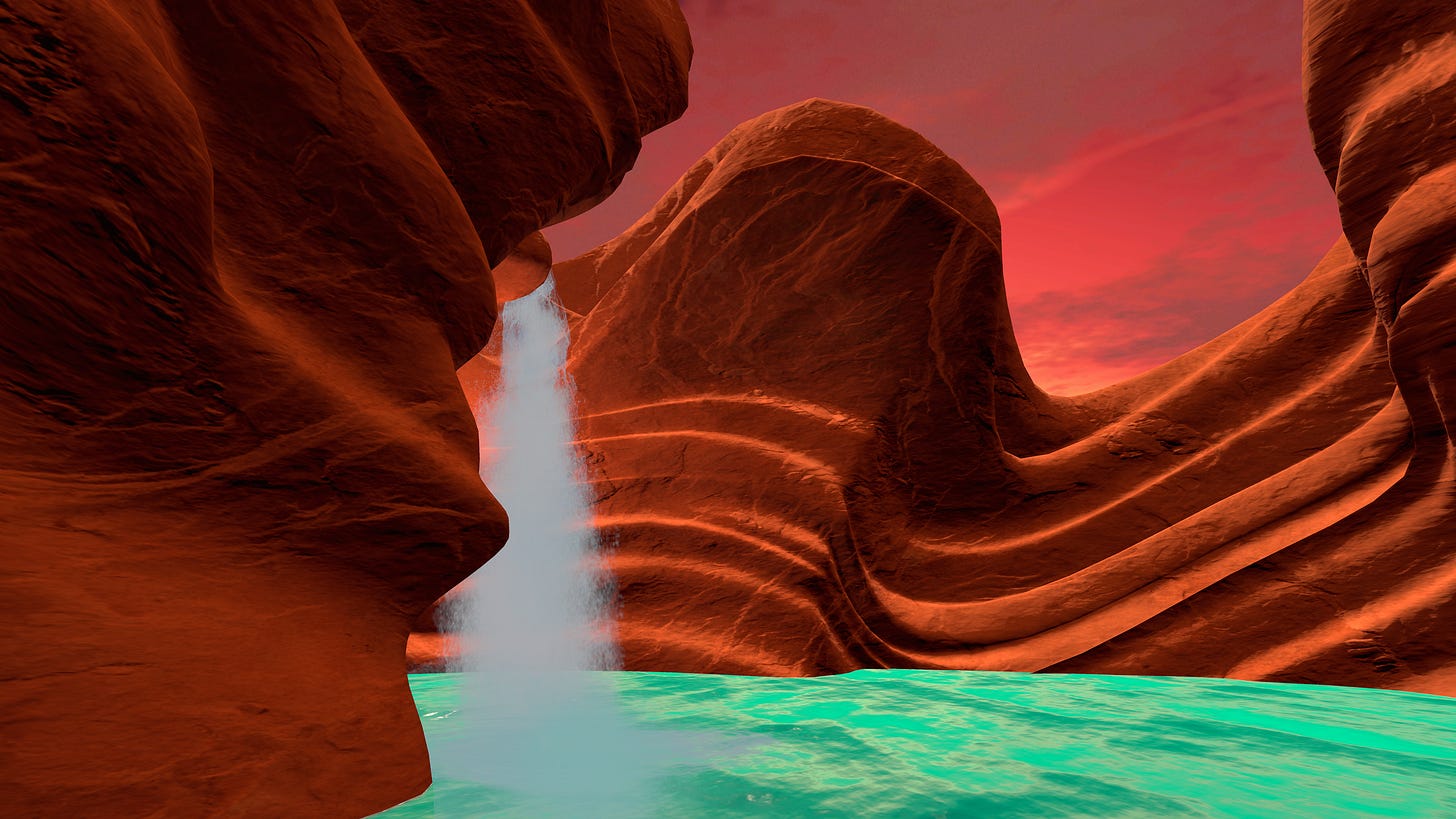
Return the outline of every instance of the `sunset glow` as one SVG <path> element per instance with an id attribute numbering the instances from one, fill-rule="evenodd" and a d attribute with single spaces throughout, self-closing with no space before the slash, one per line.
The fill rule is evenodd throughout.
<path id="1" fill-rule="evenodd" d="M 696 48 L 688 114 L 647 139 L 637 166 L 614 196 L 585 215 L 546 231 L 559 259 L 575 255 L 617 235 L 648 210 L 688 166 L 742 120 L 813 95 L 868 105 L 924 134 L 964 166 L 996 200 L 1003 224 L 1005 273 L 1017 334 L 1032 373 L 1043 388 L 1060 394 L 1087 391 L 1153 367 L 1211 338 L 1257 312 L 1304 277 L 1339 233 L 1333 198 L 1310 150 L 1300 91 L 1299 4 L 1254 0 L 1213 5 L 1185 0 L 1042 0 L 1014 3 L 934 1 L 892 5 L 861 0 L 766 2 L 684 1 Z"/>

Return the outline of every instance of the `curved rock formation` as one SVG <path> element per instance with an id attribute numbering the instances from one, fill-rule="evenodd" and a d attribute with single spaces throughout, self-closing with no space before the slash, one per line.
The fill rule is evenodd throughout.
<path id="1" fill-rule="evenodd" d="M 6 622 L 0 726 L 11 748 L 0 771 L 6 813 L 29 816 L 160 815 L 359 816 L 416 795 L 430 782 L 423 738 L 403 673 L 408 626 L 428 604 L 501 547 L 505 515 L 478 478 L 475 428 L 454 372 L 486 343 L 497 303 L 488 269 L 532 232 L 605 196 L 633 163 L 642 135 L 683 111 L 689 40 L 676 6 L 665 0 L 411 3 L 401 0 L 199 3 L 187 0 L 17 1 L 0 12 L 0 200 L 4 201 L 0 417 L 8 440 L 0 455 L 0 594 Z"/>
<path id="2" fill-rule="evenodd" d="M 550 272 L 552 261 L 551 247 L 542 234 L 538 232 L 528 237 L 502 261 L 490 270 L 495 285 L 498 304 L 528 295 L 543 283 Z"/>
<path id="3" fill-rule="evenodd" d="M 582 438 L 596 476 L 599 527 L 615 548 L 624 659 L 632 669 L 761 674 L 816 674 L 879 666 L 1218 676 L 1456 692 L 1456 513 L 1452 438 L 1456 389 L 1456 6 L 1428 1 L 1392 14 L 1390 4 L 1316 0 L 1308 5 L 1308 101 L 1317 150 L 1333 183 L 1346 231 L 1305 282 L 1275 304 L 1212 342 L 1142 376 L 1084 397 L 1051 398 L 1030 382 L 1018 356 L 1002 290 L 999 225 L 993 205 L 967 174 L 920 137 L 866 109 L 816 99 L 740 125 L 623 237 L 555 268 L 564 305 L 580 314 L 569 365 L 582 403 Z"/>

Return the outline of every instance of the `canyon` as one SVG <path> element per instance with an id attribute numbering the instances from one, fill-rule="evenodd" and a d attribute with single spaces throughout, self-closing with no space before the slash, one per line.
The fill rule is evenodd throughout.
<path id="1" fill-rule="evenodd" d="M 1084 396 L 1047 396 L 1026 375 L 1005 303 L 996 208 L 969 174 L 923 138 L 867 108 L 815 99 L 747 121 L 692 167 L 654 209 L 616 240 L 554 267 L 562 304 L 576 315 L 568 370 L 579 388 L 582 446 L 593 471 L 598 523 L 619 588 L 618 631 L 629 670 L 813 676 L 871 666 L 1195 676 L 1395 688 L 1455 695 L 1456 488 L 1451 430 L 1456 360 L 1456 211 L 1452 197 L 1456 12 L 1429 3 L 1386 21 L 1375 4 L 1312 2 L 1307 7 L 1305 84 L 1315 149 L 1333 187 L 1345 232 L 1299 287 L 1224 335 L 1146 374 Z M 468 394 L 489 389 L 496 364 L 488 352 L 461 370 Z M 429 616 L 414 639 L 417 667 L 428 667 L 441 644 Z"/>
<path id="2" fill-rule="evenodd" d="M 498 305 L 530 292 L 552 269 L 573 340 L 565 368 L 578 387 L 580 440 L 619 607 L 616 628 L 626 669 L 799 676 L 898 667 L 1229 677 L 1456 693 L 1456 7 L 1441 1 L 1306 0 L 1303 73 L 1313 148 L 1329 180 L 1343 230 L 1302 285 L 1232 330 L 1159 368 L 1086 396 L 1047 395 L 1026 374 L 1005 300 L 997 207 L 967 171 L 914 132 L 867 108 L 817 98 L 764 114 L 734 130 L 625 234 L 583 256 L 554 262 L 538 231 L 600 203 L 631 168 L 646 135 L 684 112 L 692 44 L 671 0 L 415 3 L 398 0 L 302 0 L 281 4 L 18 0 L 0 14 L 0 195 L 4 201 L 0 417 L 10 438 L 0 455 L 0 611 L 6 619 L 0 721 L 9 744 L 0 777 L 8 808 L 21 815 L 367 815 L 423 791 L 431 774 L 405 671 L 437 667 L 448 645 L 432 615 L 447 592 L 503 547 L 509 521 L 483 482 L 473 407 L 499 374 Z"/>

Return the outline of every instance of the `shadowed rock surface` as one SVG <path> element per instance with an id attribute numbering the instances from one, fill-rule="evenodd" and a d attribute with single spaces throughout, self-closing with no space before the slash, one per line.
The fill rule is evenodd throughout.
<path id="1" fill-rule="evenodd" d="M 634 161 L 642 136 L 683 111 L 690 44 L 677 6 L 660 0 L 416 3 L 386 0 L 214 3 L 125 0 L 48 3 L 20 0 L 0 10 L 0 256 L 5 270 L 0 310 L 0 419 L 7 437 L 0 459 L 0 605 L 6 622 L 0 724 L 9 746 L 0 774 L 5 813 L 28 816 L 361 816 L 417 794 L 430 783 L 424 740 L 405 680 L 404 648 L 410 624 L 428 604 L 497 551 L 507 534 L 504 513 L 479 480 L 474 423 L 454 372 L 487 342 L 497 305 L 489 269 L 542 225 L 589 206 L 611 190 Z"/>
<path id="2" fill-rule="evenodd" d="M 628 669 L 798 676 L 880 666 L 1214 676 L 1456 692 L 1456 514 L 1452 434 L 1456 421 L 1456 11 L 1448 4 L 1318 2 L 1308 4 L 1306 86 L 1316 149 L 1329 174 L 1346 231 L 1305 281 L 1272 306 L 1206 345 L 1130 381 L 1077 398 L 1048 397 L 1029 380 L 1017 352 L 1002 289 L 1000 228 L 993 204 L 965 172 L 919 136 L 865 108 L 813 99 L 739 126 L 624 236 L 555 268 L 564 305 L 579 314 L 569 365 L 582 403 L 582 441 L 595 473 L 599 529 L 615 549 L 623 655 Z"/>

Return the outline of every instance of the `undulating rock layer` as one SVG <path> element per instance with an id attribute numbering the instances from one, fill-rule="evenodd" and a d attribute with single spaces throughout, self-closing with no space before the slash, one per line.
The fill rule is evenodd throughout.
<path id="1" fill-rule="evenodd" d="M 623 237 L 555 268 L 563 303 L 578 314 L 569 366 L 582 404 L 582 434 L 622 605 L 618 628 L 628 669 L 798 676 L 878 666 L 1216 676 L 1456 692 L 1456 466 L 1456 7 L 1447 2 L 1394 3 L 1312 0 L 1307 7 L 1306 86 L 1315 147 L 1333 186 L 1345 232 L 1304 282 L 1272 306 L 1206 345 L 1128 382 L 1077 398 L 1048 397 L 1031 382 L 1020 361 L 1003 294 L 999 219 L 985 193 L 963 170 L 918 135 L 866 109 L 817 99 L 764 115 L 737 128 Z M 472 386 L 489 381 L 489 360 L 471 370 Z"/>
<path id="2" fill-rule="evenodd" d="M 690 44 L 671 0 L 196 2 L 192 0 L 13 0 L 0 9 L 0 420 L 8 439 L 0 454 L 0 728 L 9 744 L 0 766 L 4 810 L 22 816 L 159 815 L 356 816 L 415 795 L 430 781 L 423 740 L 404 679 L 406 634 L 423 609 L 501 547 L 507 521 L 478 476 L 475 428 L 456 379 L 488 385 L 494 306 L 538 282 L 550 252 L 531 234 L 600 201 L 630 168 L 644 134 L 683 111 Z M 622 600 L 620 632 L 630 668 L 800 675 L 882 665 L 1230 676 L 1456 692 L 1456 6 L 1444 0 L 1308 0 L 1304 73 L 1315 150 L 1333 185 L 1344 233 L 1302 286 L 1221 338 L 1143 376 L 1084 397 L 1045 396 L 1021 367 L 1003 295 L 996 210 L 973 179 L 919 136 L 863 108 L 816 100 L 766 115 L 737 129 L 622 238 L 556 268 L 562 298 L 577 315 L 571 366 L 583 404 L 582 432 Z"/>
<path id="3" fill-rule="evenodd" d="M 670 0 L 198 2 L 194 0 L 18 0 L 0 5 L 0 425 L 0 613 L 6 624 L 0 655 L 0 813 L 11 816 L 362 816 L 419 793 L 430 782 L 426 747 L 405 679 L 405 637 L 422 610 L 501 547 L 506 518 L 478 476 L 475 426 L 454 372 L 486 343 L 497 304 L 489 270 L 542 225 L 587 207 L 611 191 L 634 161 L 642 136 L 683 111 L 690 46 L 681 13 Z M 529 243 L 515 259 L 541 256 Z"/>

